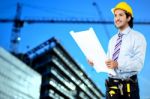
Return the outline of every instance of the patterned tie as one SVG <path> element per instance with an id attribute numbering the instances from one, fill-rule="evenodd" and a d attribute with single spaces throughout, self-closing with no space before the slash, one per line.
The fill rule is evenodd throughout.
<path id="1" fill-rule="evenodd" d="M 114 50 L 114 52 L 112 56 L 112 59 L 115 61 L 117 61 L 119 56 L 121 46 L 122 40 L 122 38 L 123 34 L 121 33 L 119 33 L 118 36 Z"/>

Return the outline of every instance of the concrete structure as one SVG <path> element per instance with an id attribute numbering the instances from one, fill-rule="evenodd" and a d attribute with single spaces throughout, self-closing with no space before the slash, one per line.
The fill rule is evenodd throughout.
<path id="1" fill-rule="evenodd" d="M 41 73 L 42 77 L 41 95 L 41 99 L 100 99 L 104 96 L 103 94 L 97 87 L 84 71 L 82 70 L 78 64 L 69 54 L 63 47 L 55 38 L 52 38 L 44 42 L 35 48 L 27 52 L 26 54 L 31 58 L 32 62 L 32 67 L 40 73 Z"/>
<path id="2" fill-rule="evenodd" d="M 28 66 L 11 54 L 2 48 L 0 46 L 0 99 L 39 99 L 40 94 L 41 80 L 41 75 Z"/>

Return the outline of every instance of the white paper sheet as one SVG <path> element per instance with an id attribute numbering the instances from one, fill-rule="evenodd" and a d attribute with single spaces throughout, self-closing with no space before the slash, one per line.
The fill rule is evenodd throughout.
<path id="1" fill-rule="evenodd" d="M 105 65 L 106 55 L 102 47 L 102 46 L 99 41 L 93 29 L 94 28 L 90 28 L 89 30 L 78 32 L 71 31 L 70 33 L 73 38 L 76 42 L 79 47 L 82 51 L 86 57 L 87 58 L 92 61 L 93 61 L 95 70 L 98 72 L 104 72 L 114 75 L 116 75 L 115 71 L 112 69 L 108 69 L 106 65 Z"/>

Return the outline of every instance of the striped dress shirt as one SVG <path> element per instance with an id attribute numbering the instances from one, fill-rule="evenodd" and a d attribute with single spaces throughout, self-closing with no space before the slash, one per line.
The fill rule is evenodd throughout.
<path id="1" fill-rule="evenodd" d="M 146 48 L 146 41 L 143 35 L 140 33 L 134 30 L 129 27 L 128 27 L 123 31 L 121 32 L 123 34 L 121 46 L 119 56 L 117 60 L 118 64 L 118 68 L 115 70 L 117 74 L 116 76 L 110 75 L 108 75 L 112 78 L 127 79 L 125 78 L 130 77 L 136 74 L 141 71 L 142 67 L 143 67 L 144 63 Z M 118 33 L 121 33 L 120 32 L 121 31 L 117 31 L 119 32 L 115 35 L 110 39 L 108 46 L 107 58 L 109 59 L 113 59 L 112 58 L 114 51 L 114 50 L 118 36 Z"/>

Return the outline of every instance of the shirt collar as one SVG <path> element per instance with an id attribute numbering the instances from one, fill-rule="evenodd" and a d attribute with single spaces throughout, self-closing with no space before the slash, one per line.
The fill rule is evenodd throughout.
<path id="1" fill-rule="evenodd" d="M 118 34 L 120 33 L 123 34 L 128 34 L 131 30 L 131 28 L 129 26 L 121 32 L 120 31 L 119 29 Z"/>

